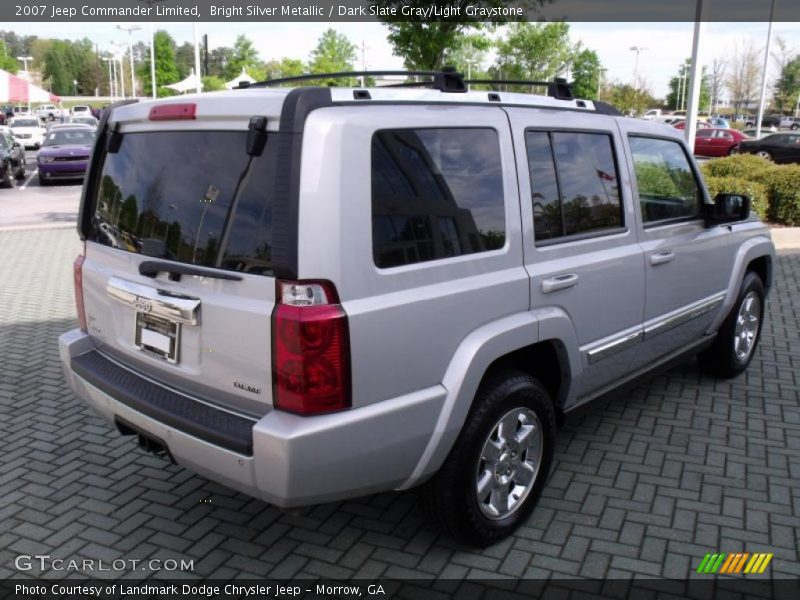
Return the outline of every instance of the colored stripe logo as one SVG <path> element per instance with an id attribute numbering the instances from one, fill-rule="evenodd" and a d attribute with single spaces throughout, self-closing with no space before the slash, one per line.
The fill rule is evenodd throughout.
<path id="1" fill-rule="evenodd" d="M 773 557 L 774 553 L 707 553 L 696 570 L 697 574 L 763 574 Z"/>

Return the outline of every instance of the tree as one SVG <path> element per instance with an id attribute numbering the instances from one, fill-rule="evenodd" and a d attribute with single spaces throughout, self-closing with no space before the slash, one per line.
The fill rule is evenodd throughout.
<path id="1" fill-rule="evenodd" d="M 691 69 L 691 63 L 690 59 L 686 59 L 684 63 L 679 67 L 678 75 L 671 78 L 669 84 L 670 91 L 667 96 L 667 104 L 672 110 L 676 110 L 680 109 L 687 110 L 687 108 L 692 82 L 690 77 Z M 711 98 L 711 95 L 708 77 L 705 73 L 705 67 L 703 67 L 701 75 L 701 84 L 698 108 L 708 107 Z"/>
<path id="2" fill-rule="evenodd" d="M 783 68 L 774 88 L 774 99 L 777 110 L 781 112 L 795 109 L 800 99 L 800 55 L 797 55 L 794 59 L 790 60 Z"/>
<path id="3" fill-rule="evenodd" d="M 191 42 L 186 42 L 175 49 L 175 62 L 179 75 L 179 79 L 184 79 L 190 75 L 195 66 L 194 55 L 194 46 Z"/>
<path id="4" fill-rule="evenodd" d="M 515 23 L 510 25 L 506 37 L 497 41 L 497 56 L 495 66 L 496 75 L 501 79 L 551 80 L 565 70 L 572 60 L 573 48 L 569 39 L 569 24 L 562 22 L 553 22 L 549 23 Z"/>
<path id="5" fill-rule="evenodd" d="M 444 65 L 454 67 L 466 76 L 473 78 L 480 78 L 486 54 L 492 48 L 492 41 L 486 36 L 480 33 L 459 33 L 456 37 L 453 47 L 446 50 L 444 59 Z"/>
<path id="6" fill-rule="evenodd" d="M 633 85 L 614 82 L 604 86 L 601 95 L 600 99 L 610 103 L 623 113 L 635 115 L 642 113 L 647 107 L 658 105 L 659 101 L 652 95 L 647 82 L 644 78 L 640 78 L 638 90 Z"/>
<path id="7" fill-rule="evenodd" d="M 708 82 L 710 93 L 710 108 L 709 112 L 713 112 L 715 108 L 720 102 L 724 89 L 724 80 L 726 75 L 727 63 L 724 59 L 718 58 L 713 59 L 708 76 Z"/>
<path id="8" fill-rule="evenodd" d="M 228 66 L 233 58 L 233 49 L 229 47 L 217 47 L 210 51 L 208 63 L 208 71 L 207 75 L 213 75 L 224 79 L 227 72 Z"/>
<path id="9" fill-rule="evenodd" d="M 725 79 L 725 83 L 730 93 L 730 100 L 737 117 L 742 109 L 748 107 L 756 98 L 761 70 L 758 59 L 759 53 L 753 45 L 752 40 L 735 44 L 729 63 L 729 68 Z"/>
<path id="10" fill-rule="evenodd" d="M 325 73 L 349 71 L 354 70 L 354 63 L 356 59 L 356 48 L 345 35 L 340 34 L 330 27 L 321 36 L 316 47 L 311 53 L 309 66 L 311 73 Z M 352 85 L 352 80 L 330 79 L 324 82 L 328 85 Z"/>
<path id="11" fill-rule="evenodd" d="M 226 80 L 229 80 L 239 75 L 244 70 L 257 79 L 263 79 L 263 71 L 260 67 L 260 59 L 258 53 L 253 44 L 253 42 L 243 35 L 238 35 L 233 48 L 230 59 L 225 69 Z"/>
<path id="12" fill-rule="evenodd" d="M 221 78 L 214 76 L 203 76 L 202 79 L 202 88 L 204 92 L 217 91 L 226 89 L 224 84 L 225 82 Z"/>
<path id="13" fill-rule="evenodd" d="M 180 74 L 175 61 L 176 56 L 176 45 L 173 39 L 166 31 L 158 30 L 155 34 L 154 46 L 156 77 L 156 89 L 158 98 L 173 95 L 172 91 L 162 86 L 175 83 L 181 80 Z M 139 74 L 140 78 L 144 83 L 143 87 L 145 95 L 152 95 L 152 90 L 149 60 L 142 63 Z"/>
<path id="14" fill-rule="evenodd" d="M 597 99 L 600 80 L 601 64 L 597 53 L 589 49 L 585 49 L 575 54 L 572 65 L 573 85 L 573 95 L 578 98 L 589 99 L 593 100 Z"/>
<path id="15" fill-rule="evenodd" d="M 469 0 L 458 0 L 450 4 L 454 8 L 459 8 L 459 20 L 433 21 L 421 19 L 411 20 L 400 13 L 403 6 L 418 7 L 426 7 L 430 5 L 429 0 L 370 0 L 371 4 L 381 8 L 395 8 L 398 15 L 379 17 L 389 28 L 388 39 L 393 48 L 395 55 L 403 58 L 405 67 L 410 70 L 439 70 L 444 65 L 447 52 L 457 48 L 461 35 L 492 28 L 503 19 L 499 18 L 492 23 L 482 22 L 478 16 L 472 17 L 466 15 L 467 6 L 474 3 Z M 547 0 L 522 0 L 514 4 L 529 10 L 541 5 Z M 483 0 L 480 5 L 490 8 L 504 8 L 508 3 L 504 0 Z"/>
<path id="16" fill-rule="evenodd" d="M 13 74 L 16 74 L 18 71 L 20 66 L 18 61 L 7 53 L 7 49 L 5 43 L 1 44 L 2 50 L 0 53 L 0 68 Z"/>
<path id="17" fill-rule="evenodd" d="M 266 79 L 273 79 L 303 75 L 307 72 L 307 68 L 302 60 L 284 57 L 280 61 L 274 60 L 264 63 L 263 67 Z M 319 82 L 313 81 L 308 85 L 317 85 Z M 303 82 L 298 82 L 292 85 L 303 85 Z"/>

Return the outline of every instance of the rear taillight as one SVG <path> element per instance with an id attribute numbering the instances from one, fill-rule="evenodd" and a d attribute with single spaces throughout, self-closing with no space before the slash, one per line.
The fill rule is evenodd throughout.
<path id="1" fill-rule="evenodd" d="M 332 283 L 323 281 L 293 281 L 277 280 L 276 303 L 272 318 L 273 401 L 275 408 L 303 415 L 313 415 L 346 409 L 351 406 L 349 333 L 347 317 Z"/>
<path id="2" fill-rule="evenodd" d="M 88 330 L 84 306 L 82 279 L 82 268 L 85 258 L 85 244 L 80 253 L 76 258 L 73 264 L 74 282 L 74 292 L 75 302 L 79 326 L 82 331 L 87 332 Z"/>

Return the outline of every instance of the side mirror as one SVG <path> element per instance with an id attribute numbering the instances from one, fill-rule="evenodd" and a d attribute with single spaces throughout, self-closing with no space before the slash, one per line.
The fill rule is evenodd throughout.
<path id="1" fill-rule="evenodd" d="M 706 222 L 707 226 L 728 223 L 745 220 L 749 218 L 751 207 L 751 200 L 747 195 L 735 194 L 721 193 L 714 197 L 713 205 L 706 205 Z"/>

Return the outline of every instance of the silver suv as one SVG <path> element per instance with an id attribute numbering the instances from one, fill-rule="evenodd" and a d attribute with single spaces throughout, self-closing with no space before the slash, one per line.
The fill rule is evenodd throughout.
<path id="1" fill-rule="evenodd" d="M 64 371 L 75 393 L 140 445 L 198 473 L 281 507 L 300 506 L 424 484 L 426 505 L 438 523 L 460 540 L 483 547 L 502 538 L 528 519 L 551 470 L 557 426 L 565 413 L 663 365 L 697 354 L 704 369 L 720 377 L 734 377 L 748 366 L 758 342 L 775 253 L 768 229 L 749 211 L 749 198 L 727 194 L 711 200 L 681 134 L 657 123 L 621 117 L 611 106 L 572 98 L 568 86 L 556 81 L 545 96 L 468 90 L 456 73 L 435 73 L 427 88 L 267 88 L 263 86 L 119 106 L 105 114 L 84 187 L 78 227 L 84 248 L 73 265 L 79 327 L 59 338 Z"/>

